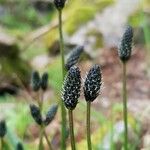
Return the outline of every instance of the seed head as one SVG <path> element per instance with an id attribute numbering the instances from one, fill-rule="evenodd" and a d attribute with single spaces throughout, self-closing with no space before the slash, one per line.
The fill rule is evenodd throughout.
<path id="1" fill-rule="evenodd" d="M 42 122 L 42 117 L 39 107 L 35 106 L 37 105 L 31 104 L 30 107 L 30 111 L 33 118 L 38 125 L 41 125 L 43 121 Z"/>
<path id="2" fill-rule="evenodd" d="M 22 143 L 18 142 L 16 148 L 16 150 L 24 150 Z"/>
<path id="3" fill-rule="evenodd" d="M 94 65 L 90 70 L 87 75 L 85 80 L 83 89 L 84 91 L 85 100 L 88 101 L 92 102 L 96 99 L 99 94 L 101 85 L 101 70 L 99 65 Z"/>
<path id="4" fill-rule="evenodd" d="M 71 109 L 71 110 L 75 109 L 76 105 L 77 105 L 79 96 L 80 96 L 81 80 L 80 71 L 78 67 L 74 66 L 69 69 L 71 70 L 69 70 L 67 75 L 66 75 L 63 87 L 62 98 L 67 109 Z"/>
<path id="5" fill-rule="evenodd" d="M 40 84 L 41 81 L 39 80 L 41 80 L 40 77 L 39 73 L 36 71 L 35 70 L 32 74 L 31 79 L 31 86 L 34 91 L 38 91 L 39 90 L 41 85 Z"/>
<path id="6" fill-rule="evenodd" d="M 56 112 L 57 114 L 58 105 L 54 104 L 56 105 L 52 105 L 49 109 L 49 110 L 46 115 L 46 120 L 45 118 L 44 123 L 46 126 L 50 123 L 51 123 L 51 121 L 55 118 Z"/>
<path id="7" fill-rule="evenodd" d="M 42 76 L 41 81 L 41 88 L 45 91 L 47 89 L 48 85 L 48 73 L 45 72 Z"/>
<path id="8" fill-rule="evenodd" d="M 118 52 L 119 56 L 121 60 L 121 61 L 125 62 L 129 60 L 131 56 L 132 46 L 133 34 L 133 30 L 131 26 L 127 26 L 127 27 L 124 33 L 119 47 Z"/>
<path id="9" fill-rule="evenodd" d="M 1 120 L 0 123 L 0 138 L 3 138 L 5 135 L 7 131 L 7 129 L 6 125 L 5 120 Z"/>
<path id="10" fill-rule="evenodd" d="M 84 47 L 82 46 L 78 46 L 74 48 L 70 53 L 65 65 L 66 69 L 68 70 L 78 62 L 78 60 L 84 49 Z"/>
<path id="11" fill-rule="evenodd" d="M 60 10 L 64 8 L 66 0 L 54 0 L 54 4 L 57 9 Z"/>

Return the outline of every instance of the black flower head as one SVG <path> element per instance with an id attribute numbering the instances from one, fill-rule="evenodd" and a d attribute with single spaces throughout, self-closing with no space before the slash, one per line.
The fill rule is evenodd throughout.
<path id="1" fill-rule="evenodd" d="M 38 91 L 39 90 L 41 85 L 39 84 L 41 83 L 40 79 L 41 81 L 39 73 L 36 71 L 35 70 L 32 74 L 31 79 L 31 86 L 34 91 Z"/>
<path id="2" fill-rule="evenodd" d="M 7 129 L 6 125 L 5 120 L 1 120 L 0 123 L 0 138 L 3 138 L 5 135 L 7 131 Z"/>
<path id="3" fill-rule="evenodd" d="M 44 89 L 44 91 L 47 89 L 48 85 L 48 73 L 45 72 L 42 76 L 41 81 L 41 87 L 43 91 Z"/>
<path id="4" fill-rule="evenodd" d="M 99 94 L 101 85 L 101 70 L 99 65 L 94 65 L 90 70 L 87 75 L 85 80 L 83 89 L 84 91 L 85 100 L 88 101 L 92 102 L 96 99 Z"/>
<path id="5" fill-rule="evenodd" d="M 42 122 L 42 118 L 39 107 L 35 106 L 37 105 L 31 104 L 30 107 L 30 111 L 33 118 L 38 125 L 41 125 L 43 121 Z"/>
<path id="6" fill-rule="evenodd" d="M 133 34 L 133 30 L 131 26 L 127 26 L 127 27 L 124 33 L 119 47 L 118 52 L 120 59 L 124 62 L 128 61 L 130 59 L 131 55 L 132 48 Z"/>
<path id="7" fill-rule="evenodd" d="M 50 122 L 51 124 L 51 121 L 55 118 L 56 112 L 57 114 L 58 105 L 54 104 L 56 105 L 52 105 L 49 109 L 46 115 L 46 117 L 44 121 L 44 124 L 47 126 Z"/>
<path id="8" fill-rule="evenodd" d="M 66 0 L 54 0 L 55 7 L 59 10 L 63 9 L 65 5 Z"/>
<path id="9" fill-rule="evenodd" d="M 82 46 L 78 46 L 76 47 L 71 51 L 67 60 L 66 59 L 66 63 L 65 66 L 67 70 L 68 70 L 78 62 L 78 60 L 84 49 L 84 47 Z"/>
<path id="10" fill-rule="evenodd" d="M 80 71 L 78 67 L 74 66 L 72 67 L 71 67 L 66 76 L 63 87 L 62 98 L 66 107 L 67 108 L 72 110 L 75 109 L 76 105 L 77 105 L 79 96 L 80 96 L 81 80 Z"/>
<path id="11" fill-rule="evenodd" d="M 16 148 L 16 150 L 24 150 L 22 143 L 18 142 Z"/>

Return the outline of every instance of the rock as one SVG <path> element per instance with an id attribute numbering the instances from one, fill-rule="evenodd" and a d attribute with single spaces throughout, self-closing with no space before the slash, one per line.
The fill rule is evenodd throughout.
<path id="1" fill-rule="evenodd" d="M 0 57 L 6 57 L 13 58 L 11 57 L 15 58 L 18 57 L 19 52 L 19 48 L 16 42 L 15 38 L 12 37 L 4 33 L 0 33 Z"/>

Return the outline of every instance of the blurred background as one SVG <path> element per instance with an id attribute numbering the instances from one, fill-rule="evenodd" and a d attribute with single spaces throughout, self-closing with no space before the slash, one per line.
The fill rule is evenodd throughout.
<path id="1" fill-rule="evenodd" d="M 132 57 L 128 64 L 127 75 L 129 121 L 130 129 L 129 135 L 130 139 L 130 150 L 150 150 L 150 58 L 150 0 L 68 0 L 65 8 L 63 12 L 63 27 L 65 46 L 65 56 L 77 45 L 84 45 L 84 51 L 78 65 L 80 67 L 83 78 L 93 64 L 98 63 L 102 66 L 103 84 L 101 94 L 93 104 L 92 111 L 92 137 L 95 150 L 110 150 L 112 144 L 115 150 L 121 150 L 123 139 L 122 135 L 123 131 L 122 114 L 121 84 L 122 78 L 121 64 L 118 58 L 117 49 L 121 37 L 127 24 L 133 26 L 134 30 L 134 43 Z M 44 110 L 46 111 L 51 104 L 60 102 L 61 76 L 60 74 L 61 70 L 59 47 L 58 22 L 57 12 L 53 4 L 53 0 L 0 0 L 0 118 L 5 118 L 9 130 L 8 131 L 7 139 L 13 150 L 17 141 L 23 142 L 26 150 L 33 150 L 37 146 L 39 129 L 31 117 L 29 110 L 29 103 L 36 102 L 36 94 L 31 91 L 30 84 L 30 78 L 33 70 L 37 70 L 41 73 L 47 71 L 49 75 L 49 88 L 44 95 Z M 75 133 L 78 144 L 78 150 L 86 149 L 85 130 L 85 104 L 82 93 L 78 106 L 74 113 L 75 115 Z M 56 150 L 60 148 L 60 109 L 55 119 L 46 129 L 46 130 Z"/>

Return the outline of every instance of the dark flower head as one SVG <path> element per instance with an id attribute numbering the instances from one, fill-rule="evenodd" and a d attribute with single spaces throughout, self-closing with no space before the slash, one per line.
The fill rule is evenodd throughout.
<path id="1" fill-rule="evenodd" d="M 74 66 L 69 69 L 71 70 L 69 70 L 67 75 L 66 75 L 63 87 L 62 98 L 66 107 L 67 108 L 73 110 L 76 106 L 78 102 L 78 99 L 80 95 L 81 81 L 80 71 L 78 67 Z"/>
<path id="2" fill-rule="evenodd" d="M 99 94 L 101 85 L 101 70 L 99 65 L 94 65 L 90 70 L 87 75 L 85 80 L 83 89 L 84 91 L 85 100 L 88 101 L 92 102 L 96 99 Z"/>
<path id="3" fill-rule="evenodd" d="M 3 138 L 5 135 L 7 131 L 7 129 L 6 125 L 5 120 L 1 120 L 0 123 L 0 138 Z"/>
<path id="4" fill-rule="evenodd" d="M 43 91 L 44 89 L 44 91 L 47 89 L 48 85 L 48 73 L 45 72 L 42 76 L 41 81 L 41 87 Z"/>
<path id="5" fill-rule="evenodd" d="M 65 5 L 66 0 L 54 0 L 55 7 L 59 10 L 63 9 Z"/>
<path id="6" fill-rule="evenodd" d="M 78 60 L 84 49 L 84 47 L 82 46 L 76 46 L 70 53 L 68 59 L 67 58 L 65 66 L 67 70 L 68 70 L 78 62 Z"/>
<path id="7" fill-rule="evenodd" d="M 52 105 L 49 109 L 46 115 L 46 120 L 45 118 L 44 123 L 46 126 L 50 123 L 51 123 L 51 121 L 55 118 L 56 112 L 57 114 L 58 105 L 54 104 L 56 105 Z"/>
<path id="8" fill-rule="evenodd" d="M 16 148 L 16 150 L 24 150 L 22 143 L 18 142 Z"/>
<path id="9" fill-rule="evenodd" d="M 124 62 L 128 61 L 130 59 L 131 55 L 132 48 L 133 34 L 133 30 L 131 26 L 127 26 L 127 27 L 124 33 L 119 47 L 118 52 L 120 59 Z"/>
<path id="10" fill-rule="evenodd" d="M 37 105 L 31 104 L 30 107 L 30 111 L 33 118 L 38 125 L 41 125 L 43 123 L 42 119 L 42 115 L 41 115 L 39 107 L 35 106 Z"/>
<path id="11" fill-rule="evenodd" d="M 41 81 L 39 73 L 36 71 L 35 70 L 32 74 L 31 79 L 31 86 L 34 91 L 38 91 L 39 90 L 41 85 L 40 86 Z"/>

